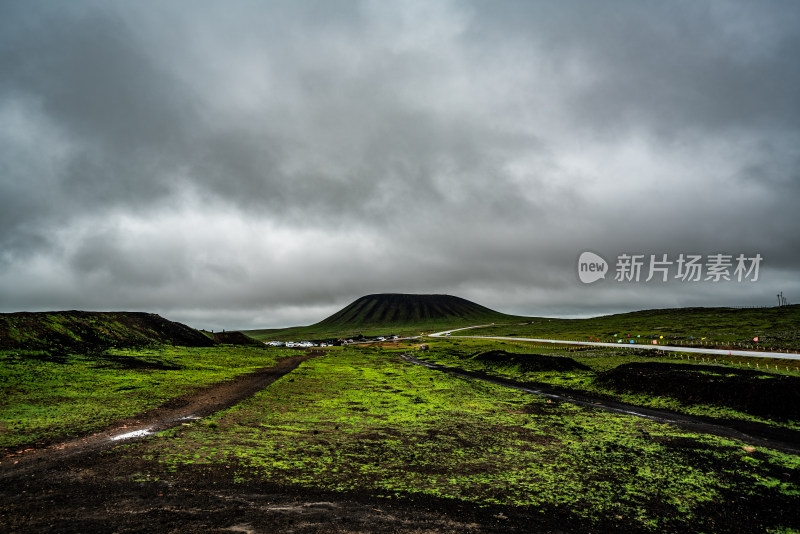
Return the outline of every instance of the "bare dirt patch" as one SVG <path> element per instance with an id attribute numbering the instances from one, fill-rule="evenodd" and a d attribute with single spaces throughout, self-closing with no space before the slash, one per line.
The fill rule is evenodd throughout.
<path id="1" fill-rule="evenodd" d="M 248 532 L 263 534 L 280 532 L 309 533 L 365 533 L 566 532 L 591 531 L 589 526 L 562 509 L 546 510 L 495 506 L 481 507 L 460 501 L 422 496 L 407 496 L 402 499 L 379 498 L 368 493 L 332 493 L 311 488 L 261 483 L 234 482 L 232 468 L 185 469 L 157 481 L 132 482 L 130 475 L 137 472 L 144 462 L 112 452 L 93 453 L 50 468 L 45 472 L 6 480 L 0 487 L 0 524 L 10 532 L 71 532 L 85 534 L 143 532 L 217 533 Z"/>

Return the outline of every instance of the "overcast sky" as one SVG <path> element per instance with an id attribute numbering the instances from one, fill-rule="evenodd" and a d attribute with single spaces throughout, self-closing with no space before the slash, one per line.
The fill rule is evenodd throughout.
<path id="1" fill-rule="evenodd" d="M 800 3 L 785 1 L 404 1 L 69 1 L 6 0 L 0 4 L 0 312 L 74 309 L 151 311 L 196 327 L 220 329 L 288 326 L 314 323 L 364 294 L 387 292 L 454 294 L 510 314 L 576 316 L 675 306 L 774 305 L 779 290 L 795 303 L 800 295 Z M 664 283 L 660 275 L 646 283 L 647 261 L 639 282 L 614 280 L 617 260 L 624 253 L 677 260 L 680 255 L 725 255 L 750 257 L 762 256 L 757 279 L 682 281 L 674 263 Z M 586 250 L 601 255 L 612 270 L 605 280 L 586 285 L 578 278 L 578 256 Z"/>

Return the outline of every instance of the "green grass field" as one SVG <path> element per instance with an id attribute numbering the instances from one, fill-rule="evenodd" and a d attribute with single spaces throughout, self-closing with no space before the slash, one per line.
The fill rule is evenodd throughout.
<path id="1" fill-rule="evenodd" d="M 626 344 L 631 338 L 641 343 L 650 343 L 653 338 L 660 344 L 695 346 L 722 345 L 761 349 L 787 349 L 800 350 L 800 305 L 757 309 L 713 308 L 685 308 L 641 311 L 584 319 L 551 319 L 533 318 L 522 323 L 502 324 L 460 332 L 454 335 L 501 336 L 510 336 L 588 341 L 590 337 L 605 342 L 615 342 L 621 338 Z M 752 340 L 756 337 L 760 338 L 757 343 Z"/>
<path id="2" fill-rule="evenodd" d="M 702 532 L 732 531 L 791 532 L 800 531 L 800 456 L 706 434 L 693 433 L 647 419 L 557 401 L 407 363 L 400 356 L 424 342 L 430 349 L 417 355 L 441 363 L 522 381 L 531 381 L 634 404 L 704 416 L 759 423 L 777 429 L 800 430 L 800 420 L 764 416 L 721 399 L 715 402 L 616 388 L 603 378 L 631 364 L 688 365 L 687 376 L 701 376 L 703 391 L 746 374 L 761 385 L 792 385 L 800 373 L 791 361 L 717 356 L 710 362 L 678 354 L 451 337 L 395 345 L 336 348 L 310 360 L 245 401 L 197 421 L 187 422 L 144 440 L 106 450 L 122 466 L 113 476 L 139 486 L 188 479 L 212 486 L 221 476 L 232 483 L 332 492 L 335 496 L 364 495 L 385 499 L 485 508 L 493 517 L 560 518 L 583 531 Z M 158 343 L 159 330 L 140 328 L 140 320 L 195 341 L 196 333 L 152 316 L 128 316 L 115 331 L 105 322 L 97 333 L 80 325 L 67 327 L 46 315 L 40 315 L 34 337 L 27 338 L 10 316 L 6 330 L 34 345 L 0 352 L 0 447 L 9 451 L 101 430 L 113 422 L 143 412 L 196 389 L 271 365 L 294 351 L 238 344 L 188 348 Z M 662 336 L 671 343 L 743 343 L 755 336 L 783 349 L 798 347 L 797 322 L 800 306 L 761 310 L 699 309 L 649 311 L 584 320 L 531 319 L 464 332 L 470 334 L 573 339 Z M 403 334 L 452 328 L 489 316 L 414 318 L 418 313 L 409 313 L 399 327 L 373 322 L 375 308 L 350 331 Z M 475 357 L 497 349 L 510 353 L 531 353 L 569 357 L 587 367 L 565 371 L 532 371 Z M 263 335 L 315 339 L 310 330 L 286 330 Z M 51 330 L 63 337 L 52 343 Z M 345 328 L 335 320 L 328 328 Z M 393 313 L 390 305 L 381 314 Z"/>
<path id="3" fill-rule="evenodd" d="M 578 348 L 568 345 L 563 346 L 523 342 L 450 338 L 446 340 L 434 340 L 429 342 L 430 350 L 420 356 L 427 360 L 472 371 L 481 371 L 496 376 L 520 381 L 545 384 L 647 407 L 670 410 L 691 415 L 754 421 L 772 426 L 800 429 L 800 420 L 778 420 L 736 409 L 727 405 L 698 402 L 687 403 L 668 395 L 645 394 L 640 392 L 622 391 L 610 387 L 597 379 L 601 374 L 624 364 L 635 363 L 668 363 L 700 366 L 711 365 L 718 367 L 720 375 L 724 376 L 727 369 L 763 371 L 770 376 L 800 376 L 800 370 L 795 361 L 771 359 L 730 357 L 726 356 L 709 357 L 671 352 L 660 353 L 611 348 Z M 502 350 L 512 353 L 531 353 L 567 357 L 587 366 L 589 370 L 526 372 L 513 365 L 492 365 L 475 358 L 479 354 L 493 350 Z"/>
<path id="4" fill-rule="evenodd" d="M 229 379 L 241 374 L 272 365 L 285 352 L 258 347 L 242 347 L 224 346 L 195 348 L 163 346 L 151 349 L 127 349 L 110 350 L 100 355 L 71 355 L 53 356 L 49 353 L 36 351 L 0 351 L 0 441 L 0 448 L 21 446 L 99 430 L 115 420 L 136 414 L 159 405 L 169 399 L 191 392 L 202 386 Z"/>
<path id="5" fill-rule="evenodd" d="M 759 514 L 758 507 L 769 501 L 772 510 L 794 508 L 800 493 L 796 475 L 800 458 L 760 448 L 744 448 L 741 442 L 683 432 L 668 425 L 547 400 L 478 381 L 462 379 L 402 362 L 398 353 L 373 349 L 347 349 L 316 358 L 240 405 L 200 421 L 170 430 L 148 441 L 128 446 L 128 455 L 150 461 L 149 467 L 135 476 L 141 482 L 168 477 L 170 471 L 218 472 L 227 469 L 236 480 L 285 484 L 342 492 L 369 492 L 387 498 L 408 498 L 416 495 L 546 514 L 560 514 L 596 527 L 653 531 L 714 531 L 722 521 L 730 527 L 740 519 L 750 525 L 774 529 L 798 525 L 785 523 L 781 514 Z M 744 498 L 736 519 L 719 510 L 719 504 Z"/>

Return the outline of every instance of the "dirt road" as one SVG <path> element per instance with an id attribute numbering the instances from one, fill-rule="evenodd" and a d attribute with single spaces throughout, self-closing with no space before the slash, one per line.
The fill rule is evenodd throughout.
<path id="1" fill-rule="evenodd" d="M 257 393 L 281 377 L 297 368 L 305 360 L 314 357 L 314 353 L 306 353 L 281 359 L 276 365 L 237 377 L 232 380 L 212 385 L 189 395 L 176 398 L 157 408 L 123 420 L 101 432 L 38 449 L 24 448 L 20 450 L 7 452 L 0 462 L 0 480 L 23 473 L 45 468 L 54 461 L 62 461 L 75 456 L 111 448 L 121 443 L 145 437 L 192 420 L 200 419 L 218 411 L 226 409 Z"/>
<path id="2" fill-rule="evenodd" d="M 141 532 L 220 533 L 255 533 L 400 532 L 417 534 L 431 532 L 528 532 L 531 524 L 542 524 L 545 531 L 570 522 L 565 518 L 543 519 L 535 512 L 518 512 L 513 520 L 508 507 L 486 507 L 422 496 L 394 503 L 365 492 L 346 494 L 258 482 L 242 482 L 235 479 L 235 465 L 165 472 L 162 478 L 147 482 L 131 481 L 132 476 L 152 467 L 151 462 L 114 448 L 118 445 L 227 408 L 257 393 L 313 356 L 309 353 L 287 358 L 275 365 L 178 399 L 100 433 L 42 449 L 8 456 L 0 464 L 0 532 L 29 533 L 78 533 L 85 534 Z M 574 525 L 574 530 L 585 530 L 581 525 Z"/>

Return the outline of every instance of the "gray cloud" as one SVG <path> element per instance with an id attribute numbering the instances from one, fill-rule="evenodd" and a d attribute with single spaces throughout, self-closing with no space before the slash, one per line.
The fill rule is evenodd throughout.
<path id="1" fill-rule="evenodd" d="M 592 3 L 470 2 L 235 2 L 112 3 L 83 1 L 61 4 L 6 1 L 0 9 L 0 303 L 4 311 L 51 308 L 148 309 L 207 327 L 270 326 L 314 321 L 363 294 L 382 291 L 451 292 L 509 312 L 578 314 L 670 305 L 769 304 L 776 290 L 797 294 L 800 109 L 800 9 L 791 4 L 615 2 L 600 10 Z M 575 274 L 577 255 L 591 249 L 610 258 L 622 253 L 760 253 L 766 258 L 759 284 L 580 285 Z"/>

